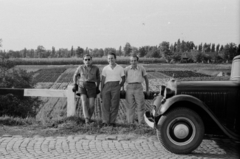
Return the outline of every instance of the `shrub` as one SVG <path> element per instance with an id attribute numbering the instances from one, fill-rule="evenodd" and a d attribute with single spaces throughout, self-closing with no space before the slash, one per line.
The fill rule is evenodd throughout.
<path id="1" fill-rule="evenodd" d="M 18 96 L 11 94 L 7 94 L 5 95 L 1 95 L 0 98 L 0 116 L 7 115 L 7 116 L 22 117 L 27 117 L 31 116 L 31 117 L 35 116 L 37 111 L 40 104 L 40 100 L 36 97 L 24 97 Z M 12 68 L 7 70 L 6 74 L 6 68 L 9 68 L 8 62 L 4 58 L 4 62 L 0 64 L 0 68 L 1 72 L 0 77 L 0 88 L 33 88 L 34 86 L 33 78 L 31 74 L 23 70 L 15 70 Z"/>
<path id="2" fill-rule="evenodd" d="M 37 98 L 26 97 L 22 98 L 18 96 L 16 96 L 12 94 L 8 94 L 6 95 L 0 96 L 0 116 L 8 115 L 9 116 L 26 118 L 27 117 L 33 117 L 36 115 L 37 109 L 40 103 Z"/>

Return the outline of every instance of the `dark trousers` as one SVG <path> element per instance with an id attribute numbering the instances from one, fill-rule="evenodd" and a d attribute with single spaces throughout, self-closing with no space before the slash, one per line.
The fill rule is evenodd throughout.
<path id="1" fill-rule="evenodd" d="M 117 82 L 107 82 L 104 86 L 102 92 L 102 122 L 105 123 L 115 123 L 116 121 L 117 116 L 119 107 L 120 97 L 120 86 L 119 81 L 115 81 Z"/>

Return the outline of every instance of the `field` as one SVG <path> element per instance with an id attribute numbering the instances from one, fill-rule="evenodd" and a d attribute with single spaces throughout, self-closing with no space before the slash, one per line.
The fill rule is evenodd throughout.
<path id="1" fill-rule="evenodd" d="M 15 65 L 76 65 L 83 64 L 83 61 L 81 57 L 76 57 L 72 58 L 12 58 L 9 60 L 15 63 Z M 154 58 L 141 58 L 139 62 L 147 64 L 148 63 L 166 63 L 166 61 L 162 59 Z M 104 57 L 94 57 L 93 59 L 93 63 L 98 64 L 104 65 L 108 64 L 106 56 L 102 56 Z M 129 62 L 129 57 L 118 56 L 117 59 L 119 64 L 128 64 Z"/>
<path id="2" fill-rule="evenodd" d="M 205 64 L 144 64 L 148 74 L 149 81 L 150 91 L 158 91 L 158 86 L 165 83 L 169 78 L 174 76 L 178 81 L 201 80 L 229 80 L 231 65 L 223 64 L 219 65 Z M 48 89 L 66 89 L 68 85 L 72 84 L 73 75 L 78 65 L 19 65 L 14 68 L 17 69 L 23 69 L 33 74 L 36 84 L 35 88 Z M 49 97 L 39 97 L 43 101 L 36 117 L 37 120 L 45 122 L 47 120 L 60 120 L 66 117 L 67 112 L 66 110 L 67 102 L 65 98 Z M 126 103 L 125 99 L 121 99 L 120 106 L 117 118 L 117 123 L 126 123 Z M 92 118 L 97 120 L 101 119 L 101 99 L 98 97 L 96 101 L 94 114 Z M 83 117 L 80 99 L 77 95 L 76 100 L 77 116 Z M 151 100 L 145 100 L 146 105 L 145 109 L 148 110 L 151 106 Z M 226 76 L 217 76 L 216 72 L 224 74 Z M 98 65 L 101 71 L 104 65 Z M 145 90 L 145 84 L 143 84 L 144 88 Z"/>

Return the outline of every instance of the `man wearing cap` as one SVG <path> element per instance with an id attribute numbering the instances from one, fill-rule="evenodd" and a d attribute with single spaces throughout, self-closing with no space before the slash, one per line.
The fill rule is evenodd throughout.
<path id="1" fill-rule="evenodd" d="M 75 72 L 73 77 L 73 81 L 78 90 L 78 93 L 80 93 L 81 100 L 84 118 L 85 118 L 85 123 L 88 124 L 89 124 L 94 111 L 95 101 L 95 99 L 99 90 L 100 78 L 100 72 L 98 67 L 94 65 L 92 65 L 92 59 L 91 55 L 87 54 L 85 56 L 84 54 L 83 61 L 84 65 L 79 66 Z"/>
<path id="2" fill-rule="evenodd" d="M 146 71 L 144 67 L 140 65 L 138 65 L 138 61 L 139 59 L 137 55 L 133 54 L 131 54 L 130 59 L 130 63 L 131 65 L 126 67 L 125 70 L 126 84 L 127 82 L 126 91 L 127 113 L 127 117 L 128 123 L 133 124 L 134 122 L 135 109 L 137 106 L 138 122 L 139 124 L 143 124 L 144 123 L 144 119 L 143 115 L 144 113 L 144 109 L 145 101 L 143 92 L 143 88 L 142 84 L 144 80 L 145 81 L 146 87 L 146 93 L 149 94 L 149 82 L 148 80 Z"/>

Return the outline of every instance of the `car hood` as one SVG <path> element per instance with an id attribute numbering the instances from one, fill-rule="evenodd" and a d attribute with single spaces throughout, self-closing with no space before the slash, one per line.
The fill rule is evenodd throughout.
<path id="1" fill-rule="evenodd" d="M 176 94 L 180 94 L 184 91 L 210 91 L 225 90 L 234 88 L 235 89 L 240 89 L 240 82 L 238 81 L 180 81 L 182 82 L 177 82 L 177 90 Z"/>

